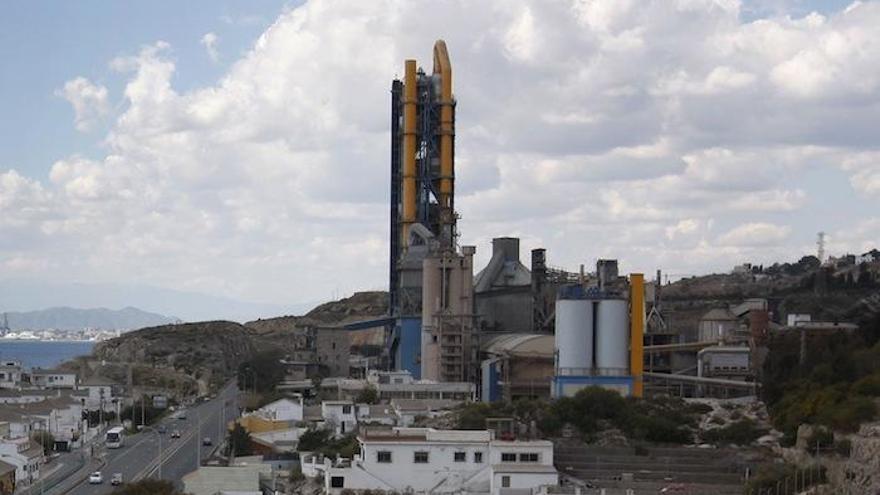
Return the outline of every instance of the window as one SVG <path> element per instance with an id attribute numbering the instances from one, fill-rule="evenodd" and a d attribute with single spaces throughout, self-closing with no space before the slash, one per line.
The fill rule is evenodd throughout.
<path id="1" fill-rule="evenodd" d="M 503 488 L 509 488 L 510 486 L 510 476 L 505 475 L 501 477 L 501 483 Z"/>
<path id="2" fill-rule="evenodd" d="M 474 455 L 474 463 L 482 463 L 483 461 L 483 453 L 481 452 L 475 452 Z"/>
<path id="3" fill-rule="evenodd" d="M 331 489 L 332 488 L 343 488 L 344 486 L 344 477 L 342 476 L 332 476 L 330 482 Z"/>
<path id="4" fill-rule="evenodd" d="M 455 452 L 454 455 L 454 462 L 466 462 L 466 452 Z"/>
<path id="5" fill-rule="evenodd" d="M 377 454 L 377 462 L 380 463 L 391 463 L 392 461 L 392 453 L 389 451 L 378 451 Z"/>
<path id="6" fill-rule="evenodd" d="M 517 457 L 515 453 L 503 453 L 502 452 L 501 457 L 502 462 L 516 462 Z"/>
<path id="7" fill-rule="evenodd" d="M 342 408 L 342 413 L 345 414 L 350 414 L 351 412 L 351 406 L 349 405 L 344 405 Z"/>
<path id="8" fill-rule="evenodd" d="M 521 453 L 519 457 L 519 461 L 522 462 L 531 462 L 535 463 L 539 461 L 539 457 L 538 453 Z"/>
<path id="9" fill-rule="evenodd" d="M 428 463 L 429 461 L 429 456 L 428 452 L 420 451 L 418 451 L 414 453 L 414 463 Z"/>

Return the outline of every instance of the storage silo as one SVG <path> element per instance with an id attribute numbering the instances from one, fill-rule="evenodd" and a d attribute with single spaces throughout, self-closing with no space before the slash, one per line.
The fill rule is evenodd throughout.
<path id="1" fill-rule="evenodd" d="M 556 303 L 555 326 L 555 339 L 557 375 L 588 375 L 593 364 L 593 301 L 585 299 L 557 299 Z"/>
<path id="2" fill-rule="evenodd" d="M 628 344 L 629 330 L 628 317 L 629 309 L 626 299 L 599 299 L 596 320 L 596 363 L 597 373 L 601 375 L 623 376 L 628 374 L 629 364 L 629 353 Z"/>

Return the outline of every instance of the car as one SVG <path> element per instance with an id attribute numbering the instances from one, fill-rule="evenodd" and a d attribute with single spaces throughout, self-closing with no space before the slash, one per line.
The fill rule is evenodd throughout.
<path id="1" fill-rule="evenodd" d="M 121 485 L 123 481 L 123 478 L 122 473 L 114 473 L 111 479 L 111 485 L 116 486 Z"/>
<path id="2" fill-rule="evenodd" d="M 166 429 L 165 425 L 159 425 L 157 428 L 157 432 L 161 434 L 165 434 L 166 433 Z"/>
<path id="3" fill-rule="evenodd" d="M 91 473 L 88 480 L 89 484 L 102 484 L 103 482 L 103 477 L 101 472 L 100 471 L 96 471 L 96 472 Z"/>
<path id="4" fill-rule="evenodd" d="M 209 437 L 204 437 L 202 444 L 205 446 L 211 446 L 212 444 L 212 439 Z"/>
<path id="5" fill-rule="evenodd" d="M 179 438 L 180 438 L 180 434 L 179 430 L 176 430 L 176 429 L 172 431 L 170 436 L 171 436 L 172 439 Z"/>
<path id="6" fill-rule="evenodd" d="M 187 419 L 187 412 L 186 410 L 182 408 L 183 409 L 178 410 L 175 416 L 177 418 L 175 419 L 183 420 Z"/>

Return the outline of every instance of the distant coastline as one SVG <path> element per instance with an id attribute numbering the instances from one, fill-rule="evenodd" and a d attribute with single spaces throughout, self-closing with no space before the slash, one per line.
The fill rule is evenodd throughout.
<path id="1" fill-rule="evenodd" d="M 54 368 L 65 362 L 70 361 L 78 357 L 91 355 L 97 342 L 85 340 L 48 340 L 0 338 L 0 359 L 21 361 L 23 367 L 27 369 L 32 368 L 43 368 L 47 369 Z"/>

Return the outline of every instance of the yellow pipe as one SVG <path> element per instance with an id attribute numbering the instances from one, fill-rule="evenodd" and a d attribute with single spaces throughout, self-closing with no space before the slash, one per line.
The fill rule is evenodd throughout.
<path id="1" fill-rule="evenodd" d="M 441 107 L 440 114 L 440 196 L 439 200 L 441 208 L 450 208 L 452 195 L 454 173 L 453 166 L 453 147 L 454 125 L 452 83 L 452 70 L 445 41 L 439 39 L 434 46 L 434 74 L 439 74 L 441 82 L 440 103 Z"/>
<path id="2" fill-rule="evenodd" d="M 402 181 L 403 185 L 402 204 L 402 246 L 407 247 L 409 239 L 409 231 L 411 226 L 416 220 L 416 165 L 417 87 L 416 76 L 417 66 L 415 60 L 405 60 L 403 130 L 403 162 Z"/>
<path id="3" fill-rule="evenodd" d="M 633 380 L 633 396 L 638 397 L 643 397 L 643 370 L 644 354 L 643 343 L 645 324 L 645 306 L 644 275 L 640 273 L 632 273 L 630 276 L 630 305 L 631 313 L 630 317 L 631 325 L 630 348 L 630 369 Z"/>

